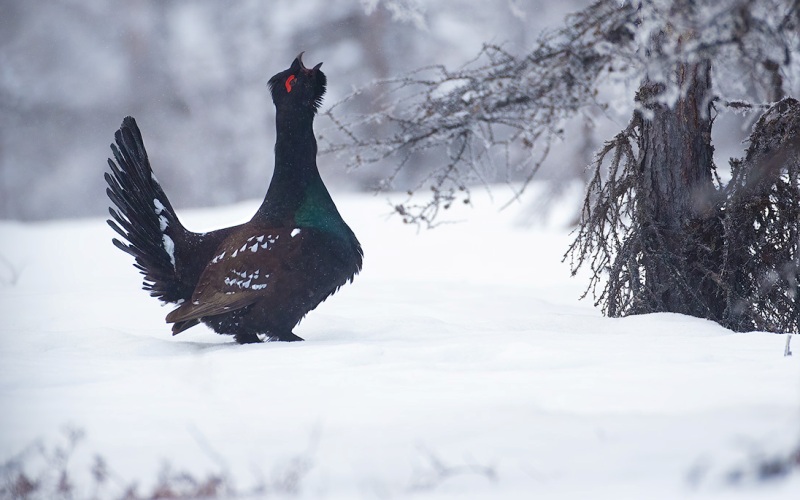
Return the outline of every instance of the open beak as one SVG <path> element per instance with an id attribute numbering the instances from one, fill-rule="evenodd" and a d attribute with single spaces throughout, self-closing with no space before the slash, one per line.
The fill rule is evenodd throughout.
<path id="1" fill-rule="evenodd" d="M 302 60 L 303 54 L 304 56 L 304 50 L 297 55 L 296 59 L 300 64 L 301 68 L 306 71 L 310 71 L 305 66 Z M 315 71 L 319 70 L 323 63 L 321 62 L 313 67 L 311 71 Z"/>

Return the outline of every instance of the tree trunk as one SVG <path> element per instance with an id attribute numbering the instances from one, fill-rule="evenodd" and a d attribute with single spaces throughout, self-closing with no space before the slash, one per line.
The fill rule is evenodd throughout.
<path id="1" fill-rule="evenodd" d="M 640 290 L 631 313 L 657 312 L 675 312 L 719 320 L 724 312 L 725 304 L 713 271 L 721 259 L 722 232 L 712 175 L 714 167 L 711 140 L 712 121 L 710 116 L 711 90 L 710 61 L 678 65 L 676 77 L 682 94 L 672 106 L 663 102 L 663 84 L 645 81 L 637 97 L 644 107 L 642 113 L 638 220 L 641 230 L 643 276 Z"/>

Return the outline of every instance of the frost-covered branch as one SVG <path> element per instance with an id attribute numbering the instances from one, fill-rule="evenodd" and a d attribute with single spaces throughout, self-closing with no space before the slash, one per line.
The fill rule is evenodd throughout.
<path id="1" fill-rule="evenodd" d="M 614 317 L 629 309 L 631 298 L 622 290 L 627 289 L 639 290 L 638 266 L 629 258 L 640 253 L 641 239 L 634 231 L 637 186 L 642 181 L 638 165 L 640 115 L 637 114 L 626 129 L 605 144 L 597 154 L 594 163 L 593 174 L 589 182 L 583 206 L 580 228 L 576 230 L 576 237 L 565 255 L 565 259 L 570 257 L 574 275 L 585 261 L 592 270 L 603 270 L 592 274 L 589 285 L 583 297 L 591 292 L 595 299 L 595 306 L 602 305 L 605 313 Z M 605 280 L 606 288 L 598 292 L 598 288 Z M 620 255 L 630 257 L 616 258 Z"/>
<path id="2" fill-rule="evenodd" d="M 497 472 L 494 466 L 490 466 L 468 462 L 456 465 L 446 463 L 439 457 L 432 452 L 426 449 L 420 449 L 427 465 L 416 472 L 409 487 L 409 491 L 414 492 L 432 491 L 447 480 L 459 476 L 469 476 L 482 477 L 493 483 L 497 481 Z"/>
<path id="3" fill-rule="evenodd" d="M 605 110 L 609 103 L 599 93 L 607 82 L 635 85 L 644 79 L 663 88 L 653 95 L 670 107 L 686 92 L 672 68 L 705 60 L 714 61 L 715 91 L 724 101 L 737 102 L 761 88 L 762 101 L 775 101 L 784 95 L 784 78 L 796 64 L 791 57 L 800 47 L 798 2 L 788 5 L 782 0 L 695 1 L 689 10 L 683 0 L 636 2 L 602 0 L 566 18 L 564 27 L 542 35 L 528 54 L 513 54 L 502 45 L 486 44 L 474 60 L 454 70 L 441 66 L 426 67 L 393 79 L 377 82 L 369 88 L 381 92 L 368 115 L 348 114 L 348 105 L 366 93 L 358 90 L 326 111 L 338 138 L 323 137 L 323 150 L 341 155 L 353 167 L 388 162 L 393 166 L 378 187 L 389 190 L 412 171 L 424 170 L 420 163 L 432 164 L 412 191 L 434 193 L 429 202 L 397 206 L 406 222 L 427 222 L 455 198 L 467 198 L 468 186 L 499 181 L 518 182 L 518 197 L 542 165 L 555 141 L 562 139 L 564 122 L 591 108 Z"/>
<path id="4" fill-rule="evenodd" d="M 725 214 L 726 246 L 723 276 L 728 290 L 727 314 L 731 328 L 739 330 L 756 330 L 800 332 L 800 101 L 786 97 L 767 111 L 755 125 L 745 158 L 731 161 L 733 177 L 726 190 L 726 210 Z"/>
<path id="5" fill-rule="evenodd" d="M 563 122 L 586 107 L 603 105 L 596 100 L 597 81 L 604 75 L 622 69 L 614 65 L 615 54 L 631 50 L 632 35 L 631 28 L 637 11 L 632 7 L 611 2 L 600 2 L 570 17 L 565 27 L 542 37 L 533 51 L 523 56 L 513 55 L 500 45 L 486 44 L 473 61 L 454 71 L 440 66 L 422 68 L 410 74 L 375 84 L 384 91 L 375 111 L 356 118 L 341 111 L 343 105 L 358 96 L 358 91 L 325 113 L 345 140 L 325 144 L 323 150 L 344 155 L 355 167 L 386 161 L 394 162 L 394 170 L 382 182 L 380 187 L 390 189 L 398 177 L 424 154 L 433 153 L 431 159 L 436 165 L 419 185 L 439 196 L 443 203 L 433 202 L 443 208 L 471 184 L 492 182 L 499 176 L 508 180 L 521 177 L 523 189 L 537 171 L 548 154 L 551 142 L 561 135 Z M 426 220 L 431 213 L 411 210 L 406 206 L 403 214 L 407 221 Z"/>
<path id="6" fill-rule="evenodd" d="M 224 498 L 229 499 L 245 499 L 296 496 L 302 493 L 303 483 L 314 464 L 313 456 L 317 435 L 313 436 L 310 448 L 283 462 L 278 462 L 270 479 L 259 477 L 257 483 L 247 488 L 237 488 L 225 464 L 218 471 L 200 474 L 176 468 L 168 462 L 162 463 L 157 475 L 144 481 L 131 481 L 112 469 L 103 455 L 95 454 L 89 460 L 83 447 L 85 434 L 81 429 L 65 428 L 63 438 L 50 444 L 37 441 L 15 456 L 0 464 L 0 499 L 11 499 L 98 498 L 126 500 L 181 499 L 187 500 Z M 220 461 L 222 456 L 213 456 L 214 461 Z"/>

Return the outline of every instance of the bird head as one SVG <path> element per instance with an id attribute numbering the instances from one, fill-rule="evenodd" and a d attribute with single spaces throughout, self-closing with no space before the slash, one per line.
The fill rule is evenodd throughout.
<path id="1" fill-rule="evenodd" d="M 275 75 L 269 80 L 268 84 L 276 107 L 285 105 L 296 107 L 307 108 L 316 112 L 322 102 L 326 89 L 327 80 L 325 75 L 320 69 L 322 62 L 310 69 L 305 67 L 302 60 L 303 52 L 301 52 L 291 64 L 290 68 Z"/>

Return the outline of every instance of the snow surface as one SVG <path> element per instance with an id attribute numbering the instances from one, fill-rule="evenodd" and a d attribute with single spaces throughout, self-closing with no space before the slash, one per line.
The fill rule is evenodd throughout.
<path id="1" fill-rule="evenodd" d="M 240 490 L 304 464 L 294 494 L 303 498 L 800 498 L 800 474 L 768 482 L 746 480 L 735 486 L 725 480 L 729 472 L 754 466 L 754 457 L 787 454 L 800 437 L 800 356 L 784 357 L 785 336 L 766 333 L 735 334 L 709 321 L 667 313 L 609 320 L 587 301 L 578 301 L 586 280 L 572 277 L 560 259 L 570 239 L 557 213 L 545 224 L 531 228 L 518 223 L 530 217 L 523 206 L 497 211 L 506 194 L 498 187 L 493 205 L 485 195 L 474 195 L 476 207 L 458 207 L 452 218 L 469 220 L 423 232 L 400 224 L 383 198 L 364 195 L 337 196 L 337 205 L 365 247 L 364 271 L 355 280 L 313 312 L 294 331 L 307 342 L 239 345 L 200 326 L 172 338 L 163 316 L 169 311 L 143 292 L 131 258 L 111 245 L 112 231 L 99 219 L 31 224 L 0 222 L 0 462 L 10 458 L 39 438 L 45 444 L 57 441 L 64 424 L 83 429 L 87 437 L 79 453 L 101 455 L 124 481 L 154 482 L 163 462 L 199 475 L 223 469 Z M 193 230 L 207 230 L 248 220 L 257 206 L 254 202 L 224 208 L 180 212 L 181 219 Z"/>

